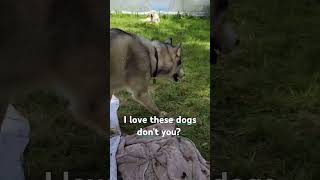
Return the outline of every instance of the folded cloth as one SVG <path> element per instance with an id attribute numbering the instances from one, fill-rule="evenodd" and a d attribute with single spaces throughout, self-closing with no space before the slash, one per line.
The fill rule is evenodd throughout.
<path id="1" fill-rule="evenodd" d="M 29 141 L 29 137 L 30 127 L 28 121 L 18 112 L 15 109 L 12 105 L 9 105 L 2 125 L 0 135 L 0 180 L 24 180 L 24 171 L 22 165 L 23 153 L 25 148 Z"/>
<path id="2" fill-rule="evenodd" d="M 135 135 L 122 136 L 118 149 L 117 156 L 118 169 L 121 174 L 121 177 L 125 180 L 202 180 L 206 180 L 210 179 L 209 163 L 202 157 L 192 141 L 184 137 L 176 136 L 167 136 L 163 137 L 157 136 L 140 136 L 135 134 Z M 175 124 L 155 124 L 144 129 L 151 129 L 156 128 L 160 130 L 164 129 L 171 130 L 175 130 Z"/>

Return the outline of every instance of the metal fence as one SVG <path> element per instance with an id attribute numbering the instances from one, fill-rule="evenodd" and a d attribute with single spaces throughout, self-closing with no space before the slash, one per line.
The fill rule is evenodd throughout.
<path id="1" fill-rule="evenodd" d="M 144 14 L 149 11 L 154 10 L 162 14 L 175 14 L 179 13 L 194 16 L 210 16 L 210 0 L 111 0 L 110 3 L 111 13 L 137 14 Z"/>

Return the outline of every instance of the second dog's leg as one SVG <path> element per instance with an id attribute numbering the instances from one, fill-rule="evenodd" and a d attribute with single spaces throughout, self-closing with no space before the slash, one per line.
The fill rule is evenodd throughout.
<path id="1" fill-rule="evenodd" d="M 142 91 L 144 92 L 134 92 L 133 94 L 133 98 L 138 102 L 144 106 L 148 111 L 152 113 L 160 116 L 164 116 L 166 113 L 159 110 L 159 109 L 153 101 L 151 96 L 150 95 L 147 91 Z"/>

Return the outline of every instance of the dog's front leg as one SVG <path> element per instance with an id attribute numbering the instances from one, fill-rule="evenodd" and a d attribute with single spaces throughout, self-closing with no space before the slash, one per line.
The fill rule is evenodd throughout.
<path id="1" fill-rule="evenodd" d="M 159 109 L 153 101 L 150 95 L 147 91 L 142 91 L 144 92 L 137 92 L 133 93 L 133 98 L 138 102 L 141 104 L 150 112 L 161 117 L 164 117 L 167 113 L 163 111 L 160 111 Z"/>
<path id="2" fill-rule="evenodd" d="M 66 94 L 71 102 L 71 107 L 70 105 L 71 111 L 72 111 L 75 118 L 73 119 L 75 120 L 79 123 L 96 132 L 99 136 L 107 137 L 108 133 L 107 134 L 108 130 L 107 113 L 106 109 L 108 101 L 104 98 L 106 98 L 103 92 L 99 93 L 84 93 L 74 92 L 72 95 Z"/>

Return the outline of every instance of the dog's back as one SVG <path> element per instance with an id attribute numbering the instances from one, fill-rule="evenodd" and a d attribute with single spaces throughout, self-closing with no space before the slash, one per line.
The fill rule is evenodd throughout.
<path id="1" fill-rule="evenodd" d="M 19 84 L 25 85 L 35 83 L 46 82 L 63 71 L 66 73 L 68 68 L 74 69 L 77 64 L 85 63 L 89 64 L 88 59 L 80 58 L 76 60 L 72 60 L 72 56 L 83 55 L 92 51 L 97 51 L 97 47 L 103 50 L 104 46 L 98 47 L 96 43 L 98 38 L 97 35 L 102 35 L 103 28 L 103 24 L 94 13 L 95 4 L 85 0 L 76 1 L 50 0 L 42 0 L 44 1 L 32 0 L 27 2 L 22 0 L 18 2 L 12 1 L 1 1 L 0 5 L 1 9 L 0 14 L 0 27 L 1 31 L 0 38 L 0 67 L 1 89 L 18 89 Z M 70 71 L 70 73 L 76 73 L 81 76 L 81 72 L 77 71 Z M 91 60 L 92 65 L 99 62 L 96 60 Z M 86 49 L 85 52 L 80 50 Z"/>
<path id="2" fill-rule="evenodd" d="M 23 1 L 19 2 L 11 1 L 1 1 L 0 5 L 1 9 L 0 14 L 0 21 L 2 22 L 0 25 L 1 32 L 0 37 L 0 80 L 1 84 L 0 95 L 6 97 L 7 93 L 11 93 L 20 83 L 25 83 L 31 79 L 37 79 L 44 78 L 44 76 L 39 76 L 39 72 L 47 70 L 48 66 L 47 56 L 48 46 L 48 35 L 45 29 L 44 22 L 45 24 L 48 10 L 45 6 L 46 1 L 33 1 L 29 2 Z M 43 7 L 41 8 L 34 8 L 36 7 Z"/>
<path id="3" fill-rule="evenodd" d="M 0 28 L 3 32 L 0 36 L 0 78 L 1 82 L 0 99 L 0 109 L 3 109 L 6 103 L 9 102 L 11 97 L 24 91 L 28 88 L 32 90 L 38 87 L 53 85 L 61 89 L 66 89 L 65 93 L 74 104 L 72 110 L 83 120 L 88 121 L 89 118 L 97 120 L 95 116 L 89 111 L 97 111 L 98 107 L 105 111 L 107 95 L 107 85 L 105 51 L 104 29 L 105 6 L 95 1 L 85 0 L 38 0 L 24 1 L 20 0 L 19 2 L 13 1 L 1 1 L 0 4 L 1 9 L 0 16 L 1 23 Z M 100 121 L 105 120 L 106 114 L 101 111 L 99 114 Z M 106 132 L 106 127 L 107 121 L 103 125 Z M 94 110 L 88 110 L 93 107 Z"/>
<path id="4" fill-rule="evenodd" d="M 131 80 L 133 77 L 137 77 L 139 79 L 144 79 L 147 73 L 150 73 L 150 66 L 149 47 L 144 43 L 148 42 L 142 38 L 132 34 L 123 31 L 118 29 L 112 29 L 110 33 L 110 46 L 111 44 L 110 50 L 111 70 L 110 85 L 111 91 L 117 90 L 127 86 L 129 76 Z"/>

